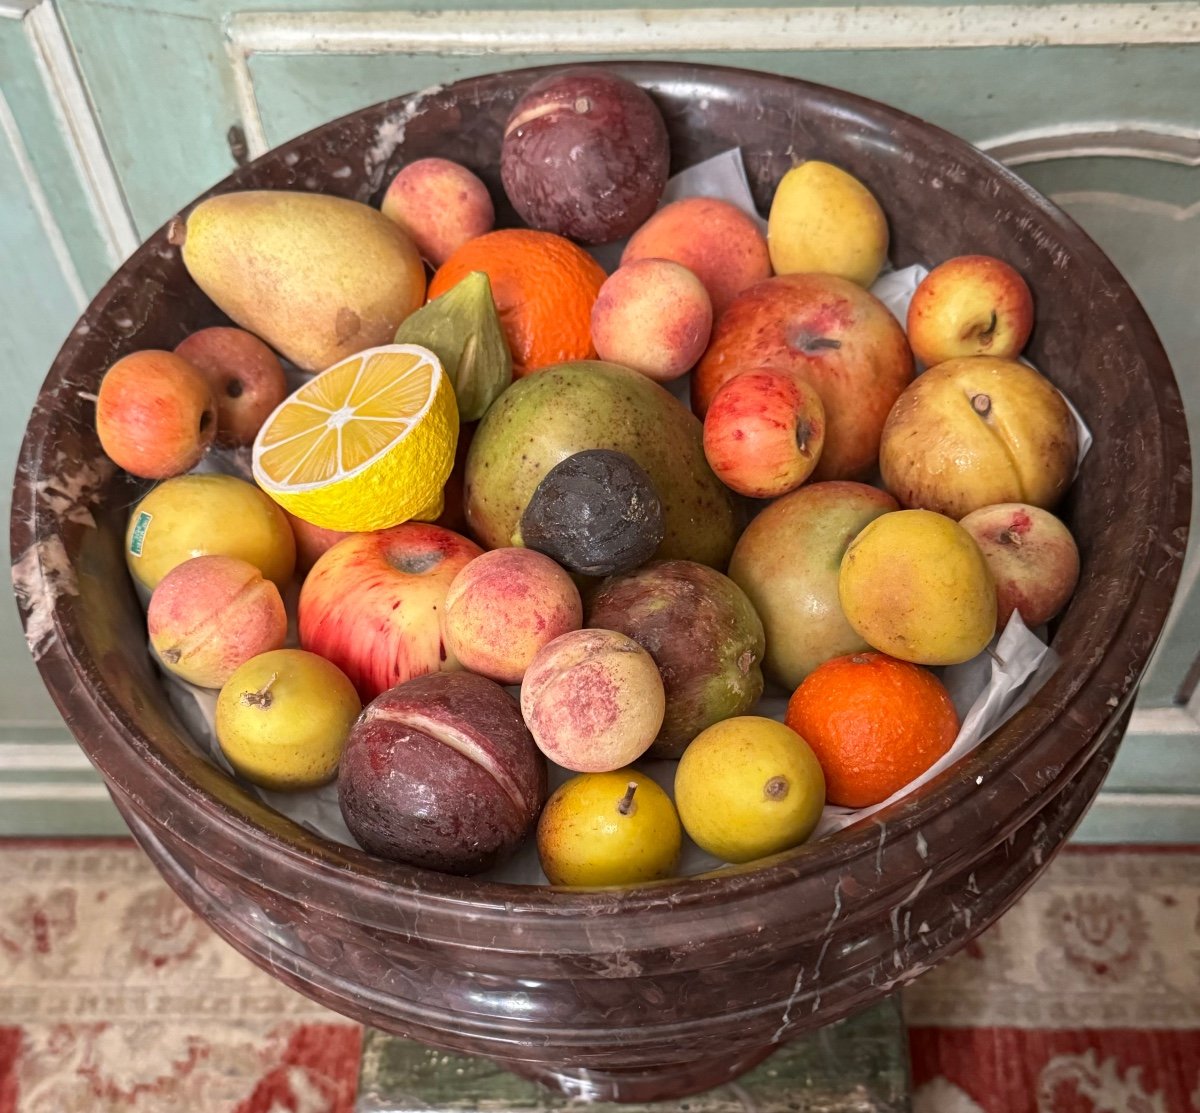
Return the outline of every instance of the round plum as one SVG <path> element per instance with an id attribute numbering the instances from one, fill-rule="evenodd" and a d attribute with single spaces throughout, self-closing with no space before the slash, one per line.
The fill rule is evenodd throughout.
<path id="1" fill-rule="evenodd" d="M 536 82 L 517 103 L 506 124 L 501 152 L 501 177 L 507 196 L 528 225 L 591 244 L 610 242 L 628 236 L 655 211 L 668 178 L 669 144 L 664 119 L 649 95 L 633 83 L 600 69 L 571 69 Z"/>
<path id="2" fill-rule="evenodd" d="M 474 674 L 441 672 L 424 675 L 387 690 L 367 706 L 353 726 L 338 771 L 338 798 L 343 817 L 352 835 L 369 853 L 423 868 L 464 875 L 478 873 L 509 857 L 533 830 L 547 794 L 547 766 L 525 726 L 515 700 L 494 682 Z"/>

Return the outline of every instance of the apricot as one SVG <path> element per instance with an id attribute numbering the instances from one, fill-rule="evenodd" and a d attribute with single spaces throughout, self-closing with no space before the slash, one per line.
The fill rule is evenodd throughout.
<path id="1" fill-rule="evenodd" d="M 578 772 L 606 772 L 619 769 L 640 757 L 651 746 L 662 724 L 665 712 L 665 690 L 652 656 L 628 636 L 611 630 L 587 629 L 563 634 L 542 648 L 527 668 L 521 690 L 521 711 L 534 740 L 543 753 L 560 766 Z"/>
<path id="2" fill-rule="evenodd" d="M 604 283 L 593 306 L 591 318 L 592 339 L 600 358 L 628 366 L 659 382 L 670 381 L 689 371 L 706 348 L 712 328 L 712 303 L 700 279 L 683 265 L 664 259 L 638 259 L 620 267 Z"/>
<path id="3" fill-rule="evenodd" d="M 444 637 L 451 651 L 465 669 L 504 684 L 519 683 L 539 649 L 560 635 L 581 628 L 583 617 L 580 593 L 568 574 L 548 556 L 527 548 L 504 548 L 486 552 L 467 563 L 451 582 L 443 610 Z"/>
<path id="4" fill-rule="evenodd" d="M 150 641 L 164 668 L 190 683 L 207 688 L 221 688 L 240 666 L 259 654 L 283 647 L 287 631 L 287 617 L 279 589 L 249 562 L 232 557 L 211 554 L 186 560 L 166 574 L 152 593 L 146 616 Z"/>
<path id="5" fill-rule="evenodd" d="M 103 451 L 117 465 L 140 478 L 163 479 L 181 475 L 195 466 L 210 446 L 217 431 L 217 409 L 207 378 L 185 359 L 170 352 L 152 349 L 131 353 L 111 365 L 101 382 L 96 399 L 96 428 Z"/>
<path id="6" fill-rule="evenodd" d="M 194 332 L 175 347 L 175 354 L 184 358 L 205 376 L 213 392 L 217 408 L 216 443 L 232 447 L 250 445 L 262 424 L 288 393 L 284 371 L 280 360 L 264 342 L 245 330 L 231 327 L 211 327 Z"/>
<path id="7" fill-rule="evenodd" d="M 688 268 L 699 278 L 709 295 L 715 321 L 738 293 L 771 275 L 771 263 L 766 240 L 752 218 L 729 202 L 708 197 L 693 197 L 670 203 L 654 214 L 630 239 L 621 257 L 622 267 L 636 260 L 651 258 L 672 260 Z"/>
<path id="8" fill-rule="evenodd" d="M 424 158 L 405 166 L 391 182 L 382 202 L 381 212 L 405 230 L 416 245 L 421 256 L 435 267 L 441 266 L 454 251 L 469 240 L 492 230 L 494 222 L 494 206 L 486 186 L 473 172 L 458 164 L 442 158 Z"/>

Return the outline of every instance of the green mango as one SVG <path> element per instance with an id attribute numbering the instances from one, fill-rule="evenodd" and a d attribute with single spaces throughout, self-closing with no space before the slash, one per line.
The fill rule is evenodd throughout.
<path id="1" fill-rule="evenodd" d="M 472 530 L 488 549 L 519 544 L 519 518 L 546 472 L 568 457 L 587 449 L 607 449 L 626 453 L 647 472 L 663 505 L 664 537 L 655 555 L 660 559 L 686 559 L 724 570 L 736 541 L 737 525 L 732 496 L 711 471 L 703 451 L 701 422 L 680 402 L 654 381 L 624 366 L 598 361 L 579 361 L 546 368 L 514 382 L 491 406 L 477 428 L 466 463 L 464 494 L 466 516 Z"/>

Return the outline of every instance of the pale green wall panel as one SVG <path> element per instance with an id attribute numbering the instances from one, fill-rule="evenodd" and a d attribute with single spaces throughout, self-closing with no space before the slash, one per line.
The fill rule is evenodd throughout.
<path id="1" fill-rule="evenodd" d="M 1022 167 L 1021 172 L 1031 183 L 1060 203 L 1100 244 L 1135 290 L 1154 322 L 1170 358 L 1183 397 L 1194 442 L 1200 441 L 1200 284 L 1200 168 L 1143 159 L 1070 159 Z M 1178 614 L 1174 617 L 1140 690 L 1139 707 L 1170 706 L 1200 650 L 1200 599 L 1194 591 L 1177 599 Z M 1200 485 L 1193 486 L 1193 526 L 1188 547 L 1187 570 L 1200 560 Z"/>
<path id="2" fill-rule="evenodd" d="M 61 14 L 73 45 L 116 173 L 120 179 L 137 229 L 143 239 L 187 201 L 230 172 L 234 166 L 224 135 L 235 119 L 229 73 L 219 22 L 213 12 L 195 15 L 160 13 L 151 5 L 110 6 L 83 0 L 59 0 Z M 177 5 L 198 10 L 202 5 Z"/>
<path id="3" fill-rule="evenodd" d="M 31 193 L 30 174 L 34 167 L 30 147 L 37 134 L 17 124 L 15 135 L 0 134 L 0 257 L 6 264 L 0 286 L 0 364 L 5 404 L 0 407 L 0 513 L 7 524 L 18 445 L 36 394 L 57 349 L 79 313 L 80 306 L 55 257 L 51 235 L 42 222 L 56 216 L 47 197 L 48 212 L 39 213 Z M 41 682 L 27 650 L 10 594 L 0 609 L 0 715 L 9 733 L 21 738 L 25 725 L 52 724 L 51 737 L 62 741 L 69 737 Z M 0 24 L 0 58 L 11 61 L 12 32 L 20 30 L 13 24 Z M 5 68 L 2 91 L 8 104 L 10 69 Z M 14 113 L 4 121 L 11 132 L 16 121 Z"/>
<path id="4" fill-rule="evenodd" d="M 82 285 L 89 295 L 97 291 L 111 273 L 114 258 L 85 195 L 61 133 L 44 84 L 38 73 L 28 38 L 17 21 L 0 21 L 0 88 L 22 133 L 31 163 L 56 219 Z"/>
<path id="5" fill-rule="evenodd" d="M 671 58 L 768 70 L 838 87 L 877 99 L 924 118 L 975 142 L 1042 125 L 1123 118 L 1135 101 L 1139 118 L 1183 125 L 1196 122 L 1196 93 L 1200 88 L 1200 50 L 1190 47 L 1117 47 L 994 48 L 939 51 L 905 50 L 858 52 L 662 55 Z M 269 140 L 275 145 L 332 117 L 385 98 L 463 77 L 526 65 L 559 64 L 586 56 L 487 56 L 375 55 L 371 56 L 264 54 L 251 57 L 250 67 Z"/>

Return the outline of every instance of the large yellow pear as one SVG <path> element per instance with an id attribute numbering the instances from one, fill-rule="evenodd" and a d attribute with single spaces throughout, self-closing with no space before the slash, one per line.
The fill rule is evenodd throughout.
<path id="1" fill-rule="evenodd" d="M 796 165 L 783 176 L 775 192 L 769 215 L 767 240 L 771 262 L 776 274 L 803 273 L 823 273 L 835 275 L 867 287 L 875 280 L 886 259 L 889 240 L 886 218 L 875 196 L 859 180 L 838 167 L 815 159 Z"/>
<path id="2" fill-rule="evenodd" d="M 391 342 L 400 323 L 424 302 L 426 276 L 417 249 L 399 226 L 366 204 L 321 194 L 269 190 L 227 193 L 204 200 L 168 233 L 172 243 L 181 244 L 184 263 L 195 282 L 235 323 L 256 334 L 304 371 L 320 371 L 354 353 Z"/>
<path id="3" fill-rule="evenodd" d="M 979 654 L 994 636 L 997 617 L 996 588 L 984 556 L 971 535 L 954 520 L 929 510 L 906 510 L 884 514 L 868 524 L 852 541 L 842 560 L 839 578 L 839 599 L 849 624 L 871 647 L 900 659 L 924 665 L 949 665 L 963 662 Z"/>

